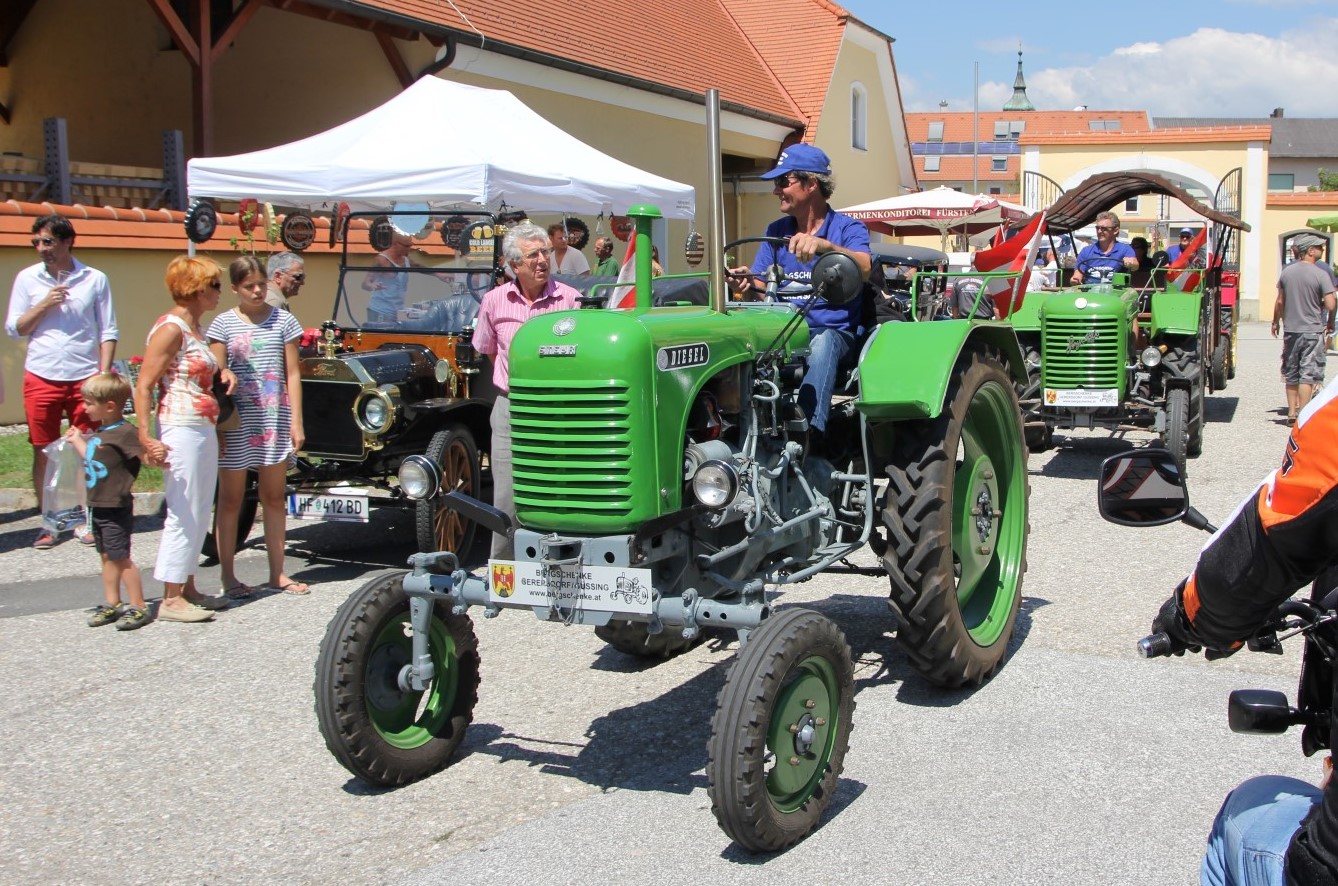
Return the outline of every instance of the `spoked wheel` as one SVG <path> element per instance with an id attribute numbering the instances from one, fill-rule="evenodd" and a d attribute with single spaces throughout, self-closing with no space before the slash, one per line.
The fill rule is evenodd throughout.
<path id="1" fill-rule="evenodd" d="M 646 623 L 615 619 L 594 629 L 595 634 L 606 643 L 619 651 L 632 656 L 649 659 L 668 659 L 688 650 L 701 643 L 705 637 L 701 631 L 692 639 L 683 638 L 680 629 L 667 627 L 658 634 L 650 634 Z"/>
<path id="2" fill-rule="evenodd" d="M 254 524 L 258 508 L 258 475 L 253 471 L 247 472 L 245 495 L 238 516 L 237 523 L 236 547 L 239 551 L 244 546 Z M 202 547 L 202 555 L 207 558 L 218 559 L 218 551 L 216 527 L 217 513 L 216 509 L 213 518 L 215 522 L 205 537 Z M 217 488 L 215 494 L 215 507 L 217 503 Z"/>
<path id="3" fill-rule="evenodd" d="M 890 606 L 897 621 L 897 638 L 915 668 L 930 681 L 943 686 L 979 685 L 1000 667 L 1014 631 L 1023 577 L 1028 529 L 1028 482 L 1021 426 L 1012 380 L 1000 357 L 992 352 L 968 351 L 958 361 L 942 414 L 937 419 L 899 424 L 883 517 L 890 545 L 882 560 L 891 580 Z"/>
<path id="4" fill-rule="evenodd" d="M 808 610 L 790 609 L 772 616 L 749 636 L 719 694 L 708 747 L 707 772 L 713 811 L 723 831 L 744 848 L 754 852 L 773 852 L 792 846 L 814 829 L 833 795 L 848 747 L 854 703 L 853 664 L 844 636 L 828 618 Z"/>
<path id="5" fill-rule="evenodd" d="M 441 492 L 458 491 L 475 498 L 480 496 L 481 472 L 477 448 L 471 432 L 464 425 L 454 424 L 433 434 L 424 454 L 441 468 Z M 469 555 L 478 525 L 444 504 L 441 494 L 419 501 L 416 506 L 416 540 L 420 551 L 451 551 L 463 559 Z"/>
<path id="6" fill-rule="evenodd" d="M 1172 454 L 1183 471 L 1185 466 L 1188 446 L 1189 430 L 1189 392 L 1184 389 L 1175 389 L 1168 392 L 1166 403 L 1166 429 L 1163 435 L 1163 441 L 1166 447 Z"/>
<path id="7" fill-rule="evenodd" d="M 429 645 L 436 676 L 425 691 L 406 691 L 399 685 L 399 674 L 413 657 L 409 602 L 401 584 L 405 573 L 397 572 L 375 578 L 348 597 L 330 624 L 320 647 L 314 690 L 317 719 L 328 749 L 355 776 L 380 785 L 401 785 L 436 773 L 447 765 L 471 721 L 480 680 L 477 642 L 470 618 L 450 614 L 445 602 L 435 602 Z"/>

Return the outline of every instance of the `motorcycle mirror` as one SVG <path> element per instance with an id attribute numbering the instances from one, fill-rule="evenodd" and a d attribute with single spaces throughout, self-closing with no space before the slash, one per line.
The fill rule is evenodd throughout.
<path id="1" fill-rule="evenodd" d="M 1289 727 L 1301 722 L 1300 713 L 1291 707 L 1285 694 L 1277 690 L 1244 689 L 1231 691 L 1229 698 L 1228 717 L 1230 730 L 1239 733 L 1268 734 L 1280 734 L 1286 732 Z"/>
<path id="2" fill-rule="evenodd" d="M 858 267 L 853 259 L 841 253 L 829 252 L 818 259 L 813 268 L 811 279 L 815 292 L 831 305 L 843 305 L 849 303 L 860 293 L 863 283 Z"/>
<path id="3" fill-rule="evenodd" d="M 1181 520 L 1189 511 L 1188 495 L 1178 463 L 1169 451 L 1161 448 L 1149 448 L 1110 456 L 1102 463 L 1098 493 L 1098 508 L 1103 519 L 1119 525 L 1134 526 L 1152 526 L 1163 525 Z"/>

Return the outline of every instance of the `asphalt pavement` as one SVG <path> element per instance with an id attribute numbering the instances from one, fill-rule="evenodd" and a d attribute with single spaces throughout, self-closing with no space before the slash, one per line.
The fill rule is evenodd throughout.
<path id="1" fill-rule="evenodd" d="M 607 648 L 588 629 L 544 624 L 517 612 L 476 622 L 484 675 L 474 719 L 455 764 L 433 778 L 395 790 L 372 789 L 350 778 L 323 746 L 312 708 L 313 667 L 324 628 L 352 589 L 411 554 L 409 517 L 379 511 L 368 526 L 292 524 L 286 552 L 290 574 L 313 585 L 310 597 L 265 593 L 201 625 L 158 623 L 129 633 L 84 627 L 84 609 L 101 599 L 96 554 L 70 541 L 44 553 L 29 549 L 38 521 L 31 508 L 0 516 L 0 672 L 9 676 L 0 700 L 0 881 L 7 883 L 772 883 L 1193 883 L 1209 822 L 1228 789 L 1249 775 L 1269 771 L 1316 779 L 1320 764 L 1300 756 L 1298 735 L 1240 736 L 1226 729 L 1226 694 L 1238 686 L 1294 690 L 1299 647 L 1280 657 L 1244 653 L 1212 665 L 1194 657 L 1144 663 L 1132 646 L 1207 537 L 1184 526 L 1124 529 L 1100 522 L 1094 506 L 1099 460 L 1151 435 L 1087 432 L 1059 437 L 1059 449 L 1031 457 L 1031 530 L 1023 607 L 1011 657 L 994 680 L 974 691 L 939 691 L 917 678 L 891 636 L 885 576 L 826 574 L 783 594 L 781 604 L 815 607 L 841 624 L 856 656 L 857 706 L 845 773 L 822 827 L 795 848 L 774 856 L 752 856 L 729 844 L 711 816 L 703 769 L 714 701 L 732 659 L 733 643 L 714 642 L 652 667 Z M 1242 326 L 1239 376 L 1209 400 L 1204 455 L 1188 466 L 1192 501 L 1211 519 L 1221 519 L 1279 460 L 1286 437 L 1275 343 L 1262 323 Z M 134 558 L 151 569 L 162 519 L 147 513 L 137 521 Z M 258 583 L 267 573 L 257 530 L 238 561 L 242 579 Z M 218 591 L 217 565 L 202 568 L 201 587 Z"/>

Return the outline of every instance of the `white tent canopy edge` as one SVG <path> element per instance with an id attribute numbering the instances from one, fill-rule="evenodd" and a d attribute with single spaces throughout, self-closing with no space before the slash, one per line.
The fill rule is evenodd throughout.
<path id="1" fill-rule="evenodd" d="M 188 162 L 188 190 L 191 196 L 231 200 L 248 199 L 310 209 L 329 208 L 343 200 L 354 211 L 389 211 L 395 204 L 426 203 L 433 209 L 469 204 L 543 212 L 624 214 L 634 204 L 652 204 L 667 218 L 692 218 L 695 213 L 694 188 L 644 171 L 590 147 L 541 117 L 509 92 L 465 85 L 427 76 L 382 105 L 337 127 L 292 143 L 246 154 L 193 159 Z"/>

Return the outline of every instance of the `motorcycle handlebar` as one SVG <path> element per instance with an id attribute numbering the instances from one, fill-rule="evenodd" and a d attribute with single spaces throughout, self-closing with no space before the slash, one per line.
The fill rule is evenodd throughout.
<path id="1" fill-rule="evenodd" d="M 1143 658 L 1152 658 L 1170 656 L 1176 652 L 1179 645 L 1167 633 L 1159 632 L 1147 636 L 1139 640 L 1137 644 L 1138 655 Z"/>

